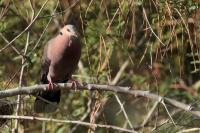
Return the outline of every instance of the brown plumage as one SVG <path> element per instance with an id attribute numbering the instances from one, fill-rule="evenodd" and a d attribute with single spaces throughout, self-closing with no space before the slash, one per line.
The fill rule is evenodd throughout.
<path id="1" fill-rule="evenodd" d="M 39 93 L 38 95 L 46 100 L 39 99 L 41 98 L 36 98 L 35 102 L 34 107 L 35 112 L 39 113 L 42 112 L 54 112 L 57 108 L 57 104 L 59 103 L 60 99 L 60 90 L 50 90 L 54 88 L 52 83 L 59 83 L 68 81 L 71 77 L 76 68 L 81 55 L 81 48 L 80 41 L 77 34 L 74 26 L 72 25 L 66 25 L 60 30 L 59 34 L 48 42 L 44 49 L 43 57 L 42 59 L 41 76 L 40 80 L 42 84 L 46 84 L 49 83 L 49 90 L 47 91 Z M 52 102 L 52 104 L 50 104 L 44 100 Z"/>

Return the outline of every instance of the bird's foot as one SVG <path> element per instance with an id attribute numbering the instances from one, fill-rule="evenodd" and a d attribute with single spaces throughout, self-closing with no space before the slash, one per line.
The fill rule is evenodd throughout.
<path id="1" fill-rule="evenodd" d="M 71 79 L 70 80 L 71 84 L 72 82 L 72 86 L 70 87 L 75 88 L 75 92 L 77 89 L 77 85 L 80 84 L 77 80 Z"/>
<path id="2" fill-rule="evenodd" d="M 49 82 L 48 87 L 49 92 L 50 91 L 54 90 L 57 86 L 55 83 L 51 82 Z"/>

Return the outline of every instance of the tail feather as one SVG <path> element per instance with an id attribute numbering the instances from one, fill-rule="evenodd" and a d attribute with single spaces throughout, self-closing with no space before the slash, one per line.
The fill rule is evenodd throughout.
<path id="1" fill-rule="evenodd" d="M 60 101 L 61 91 L 62 90 L 56 90 L 52 91 L 43 91 L 36 95 L 38 96 L 35 100 L 34 107 L 34 111 L 37 113 L 51 113 L 55 111 L 56 111 L 57 108 Z M 48 71 L 47 70 L 49 69 L 42 69 L 40 80 L 40 83 L 43 84 L 48 84 L 47 75 Z M 68 80 L 67 78 L 66 80 L 60 81 L 55 81 L 55 83 L 60 83 L 69 81 Z"/>
<path id="2" fill-rule="evenodd" d="M 36 113 L 50 113 L 56 111 L 59 101 L 60 103 L 60 98 L 61 92 L 60 90 L 56 90 L 54 91 L 47 91 L 39 93 L 38 96 L 35 101 L 34 105 L 34 109 Z M 45 101 L 46 99 L 48 101 Z M 44 98 L 45 100 L 43 100 Z M 41 97 L 43 98 L 40 98 Z"/>

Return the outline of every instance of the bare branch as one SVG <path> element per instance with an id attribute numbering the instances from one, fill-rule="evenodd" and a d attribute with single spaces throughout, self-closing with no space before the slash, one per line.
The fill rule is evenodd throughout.
<path id="1" fill-rule="evenodd" d="M 91 84 L 86 84 L 84 85 L 78 84 L 76 90 L 86 90 L 93 91 L 93 90 L 104 91 L 110 91 L 118 93 L 126 94 L 148 98 L 153 100 L 161 102 L 163 99 L 164 101 L 164 102 L 172 105 L 175 107 L 179 108 L 192 114 L 198 117 L 200 117 L 200 111 L 194 111 L 190 110 L 192 109 L 191 105 L 186 104 L 179 102 L 179 101 L 164 97 L 148 92 L 150 91 L 134 90 L 129 87 L 126 87 L 109 85 Z M 40 91 L 46 91 L 48 87 L 48 84 L 39 84 L 41 85 L 36 85 L 25 87 L 21 87 L 18 89 L 19 87 L 5 90 L 1 89 L 0 90 L 2 90 L 4 91 L 0 91 L 0 99 L 13 96 L 20 95 L 29 95 L 34 94 Z M 70 83 L 59 83 L 57 84 L 58 88 L 56 89 L 58 89 L 67 90 L 65 89 L 71 90 L 75 90 L 75 89 L 72 88 L 72 84 Z"/>
<path id="2" fill-rule="evenodd" d="M 133 133 L 138 133 L 135 131 L 131 131 L 133 130 L 126 129 L 119 127 L 111 125 L 95 124 L 90 123 L 86 122 L 71 120 L 62 120 L 50 118 L 35 117 L 33 116 L 22 116 L 6 115 L 0 115 L 0 118 L 5 119 L 16 119 L 31 120 L 35 121 L 36 120 L 40 121 L 53 122 L 61 123 L 70 124 L 78 124 L 84 126 L 89 127 L 89 128 L 93 126 L 101 128 L 104 128 L 116 130 L 124 132 Z"/>

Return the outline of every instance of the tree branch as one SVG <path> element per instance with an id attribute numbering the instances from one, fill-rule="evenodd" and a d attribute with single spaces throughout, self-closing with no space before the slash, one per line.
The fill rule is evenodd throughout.
<path id="1" fill-rule="evenodd" d="M 53 122 L 61 123 L 70 124 L 78 124 L 84 126 L 89 127 L 89 128 L 93 126 L 101 128 L 104 128 L 116 130 L 124 132 L 133 133 L 138 133 L 135 131 L 131 130 L 115 126 L 111 125 L 96 124 L 85 122 L 73 120 L 64 120 L 49 118 L 36 117 L 32 116 L 22 116 L 6 115 L 0 115 L 0 118 L 3 119 L 14 119 L 29 120 L 34 120 L 32 121 L 36 120 L 40 121 Z"/>
<path id="2" fill-rule="evenodd" d="M 91 91 L 95 90 L 102 91 L 110 91 L 118 93 L 127 94 L 132 95 L 136 97 L 138 96 L 148 98 L 157 101 L 161 103 L 162 101 L 162 100 L 166 103 L 170 104 L 185 111 L 189 112 L 194 115 L 200 117 L 200 111 L 192 111 L 192 109 L 191 105 L 185 104 L 176 100 L 175 100 L 157 95 L 149 92 L 150 91 L 134 90 L 129 87 L 116 86 L 110 85 L 91 84 L 83 84 L 85 85 L 78 84 L 76 88 L 72 88 L 72 84 L 70 83 L 58 83 L 57 86 L 58 86 L 57 89 L 67 90 L 87 90 Z M 37 84 L 39 85 L 35 85 L 26 87 L 20 87 L 20 90 L 19 87 L 11 89 L 3 90 L 4 89 L 0 89 L 4 91 L 0 91 L 0 99 L 13 96 L 20 95 L 28 95 L 35 94 L 40 91 L 46 91 L 48 87 L 48 85 L 46 84 Z"/>

